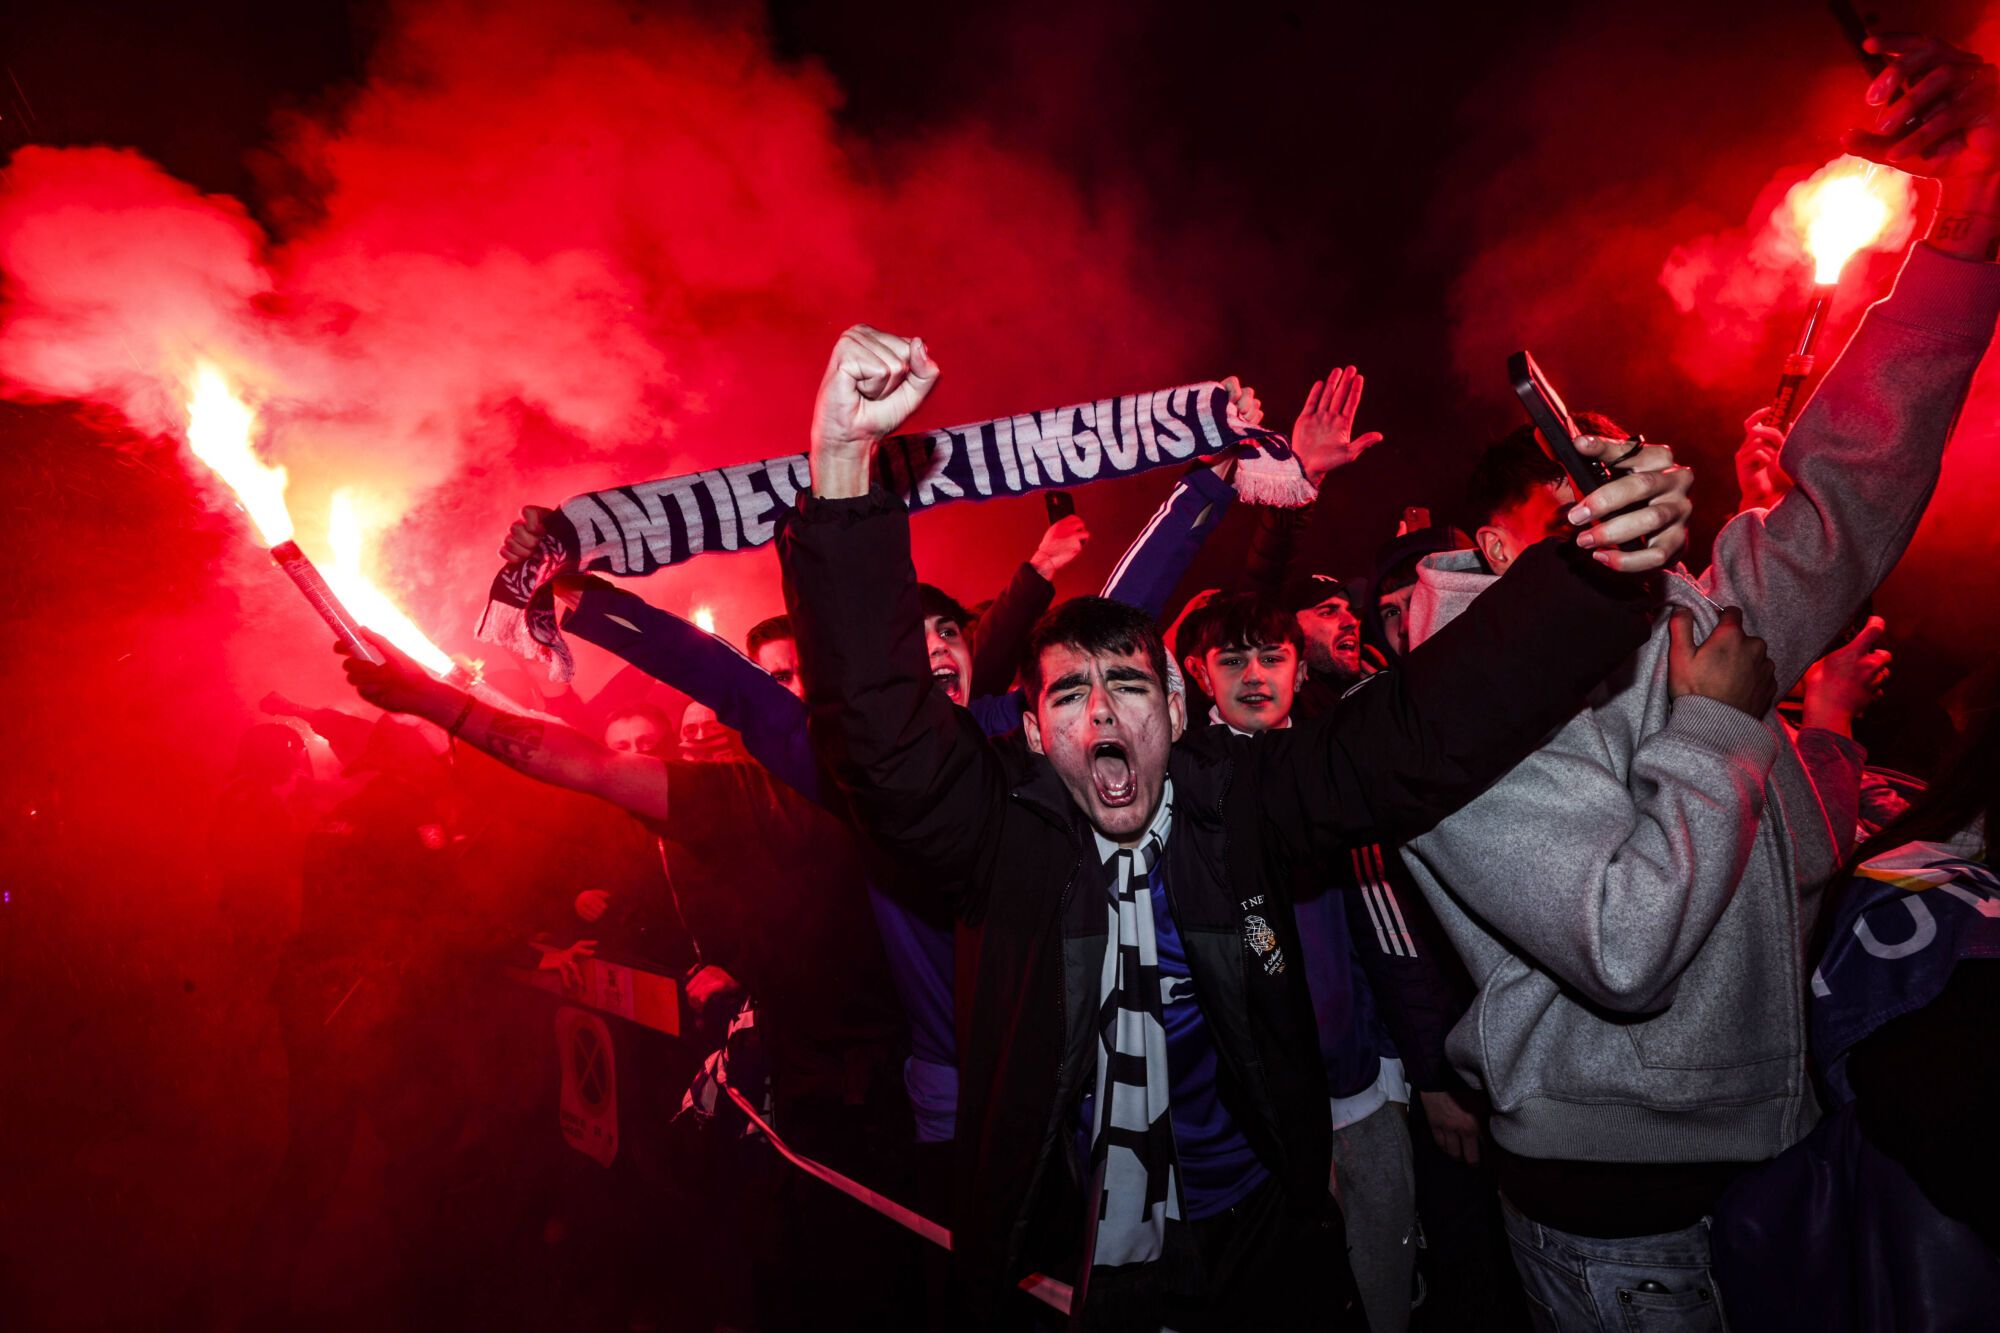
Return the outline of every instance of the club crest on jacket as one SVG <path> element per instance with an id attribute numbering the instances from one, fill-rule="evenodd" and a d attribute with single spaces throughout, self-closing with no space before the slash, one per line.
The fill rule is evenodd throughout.
<path id="1" fill-rule="evenodd" d="M 1266 919 L 1258 915 L 1249 915 L 1244 918 L 1244 934 L 1246 942 L 1259 960 L 1268 976 L 1276 976 L 1283 972 L 1286 965 L 1284 956 L 1275 933 Z"/>

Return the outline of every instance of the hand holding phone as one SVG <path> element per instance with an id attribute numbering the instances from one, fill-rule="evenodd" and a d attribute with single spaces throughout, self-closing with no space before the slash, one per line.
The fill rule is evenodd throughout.
<path id="1" fill-rule="evenodd" d="M 1053 524 L 1075 513 L 1075 504 L 1073 496 L 1066 490 L 1053 490 L 1044 493 L 1048 521 Z"/>
<path id="2" fill-rule="evenodd" d="M 1612 479 L 1609 468 L 1600 461 L 1586 457 L 1575 449 L 1575 441 L 1585 433 L 1578 428 L 1570 413 L 1530 353 L 1524 350 L 1511 355 L 1507 364 L 1514 389 L 1544 445 L 1569 477 L 1578 498 L 1583 498 Z"/>
<path id="3" fill-rule="evenodd" d="M 1603 461 L 1585 456 L 1576 448 L 1576 441 L 1584 435 L 1530 352 L 1523 350 L 1509 357 L 1509 375 L 1517 395 L 1546 448 L 1568 476 L 1578 501 L 1612 480 L 1612 471 Z M 1618 548 L 1627 552 L 1645 549 L 1645 539 L 1632 539 Z"/>

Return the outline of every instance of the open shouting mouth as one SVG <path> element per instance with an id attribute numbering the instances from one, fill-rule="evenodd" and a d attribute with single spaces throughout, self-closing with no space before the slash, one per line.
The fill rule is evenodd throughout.
<path id="1" fill-rule="evenodd" d="M 933 676 L 939 686 L 954 704 L 961 704 L 965 702 L 962 682 L 958 671 L 950 665 L 939 665 L 933 669 Z"/>
<path id="2" fill-rule="evenodd" d="M 1137 777 L 1124 744 L 1114 741 L 1102 741 L 1092 746 L 1090 766 L 1092 779 L 1100 802 L 1107 807 L 1117 808 L 1131 804 L 1136 798 L 1138 790 Z"/>

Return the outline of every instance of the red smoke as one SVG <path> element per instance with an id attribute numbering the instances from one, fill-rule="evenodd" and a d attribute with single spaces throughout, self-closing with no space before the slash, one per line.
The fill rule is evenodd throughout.
<path id="1" fill-rule="evenodd" d="M 1601 409 L 1628 426 L 1668 440 L 1699 469 L 1700 541 L 1736 503 L 1731 458 L 1745 414 L 1768 401 L 1803 312 L 1812 270 L 1773 221 L 1789 188 L 1838 154 L 1839 134 L 1873 114 L 1861 101 L 1868 77 L 1817 11 L 1715 9 L 1706 12 L 1729 31 L 1724 41 L 1699 12 L 1631 11 L 1614 23 L 1582 25 L 1543 46 L 1531 77 L 1504 70 L 1467 99 L 1476 108 L 1504 98 L 1507 110 L 1476 122 L 1447 185 L 1455 203 L 1432 243 L 1457 242 L 1468 256 L 1453 293 L 1453 360 L 1470 392 L 1500 404 L 1505 388 L 1491 369 L 1510 347 L 1531 346 L 1574 406 Z M 2000 648 L 2000 631 L 1964 623 L 1957 609 L 2000 595 L 1990 514 L 2000 481 L 2000 395 L 1983 374 L 1956 434 L 1940 491 L 1905 565 L 1878 597 L 1892 633 L 1926 637 L 1960 658 Z M 1900 252 L 1859 254 L 1847 265 L 1820 361 L 1829 364 L 1867 305 L 1883 295 L 1903 259 Z M 2000 51 L 2000 21 L 1974 30 L 1924 24 L 1990 58 Z M 1933 191 L 1921 186 L 1913 220 L 1917 236 L 1927 222 Z"/>
<path id="2" fill-rule="evenodd" d="M 680 17 L 635 19 L 619 6 L 441 3 L 407 10 L 376 53 L 372 76 L 336 113 L 286 123 L 261 209 L 278 230 L 266 235 L 234 200 L 203 196 L 127 151 L 28 149 L 16 155 L 0 189 L 0 259 L 9 274 L 0 373 L 10 396 L 81 398 L 118 408 L 145 432 L 179 432 L 179 377 L 197 353 L 218 360 L 253 396 L 270 431 L 263 450 L 292 471 L 292 507 L 307 549 L 320 549 L 329 492 L 353 484 L 402 522 L 377 560 L 387 583 L 443 644 L 463 649 L 505 524 L 523 502 L 553 503 L 577 491 L 800 448 L 812 391 L 835 333 L 856 319 L 926 334 L 948 370 L 932 415 L 961 419 L 1168 382 L 1197 368 L 1199 313 L 1141 283 L 1133 213 L 1107 194 L 1087 205 L 1054 169 L 995 144 L 976 127 L 921 127 L 901 144 L 849 143 L 835 121 L 841 93 L 817 67 L 775 60 L 758 31 Z M 969 599 L 985 595 L 1029 549 L 1040 525 L 1023 505 L 921 532 L 920 550 Z M 675 609 L 708 600 L 732 636 L 778 605 L 769 556 L 702 561 L 656 580 L 649 592 Z M 302 614 L 256 617 L 253 691 L 275 676 L 278 640 L 317 652 L 319 635 Z"/>

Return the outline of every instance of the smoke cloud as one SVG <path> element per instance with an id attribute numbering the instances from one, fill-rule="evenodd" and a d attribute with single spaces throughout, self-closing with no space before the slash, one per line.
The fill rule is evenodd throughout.
<path id="1" fill-rule="evenodd" d="M 292 471 L 291 506 L 308 550 L 322 550 L 327 498 L 340 485 L 357 487 L 381 531 L 375 567 L 442 643 L 462 649 L 505 525 L 523 502 L 553 503 L 579 490 L 798 449 L 813 388 L 836 332 L 856 319 L 926 334 L 948 370 L 934 410 L 960 419 L 1138 386 L 1177 372 L 1199 348 L 1199 318 L 1147 290 L 1135 210 L 1107 188 L 1087 200 L 1049 164 L 999 146 L 977 125 L 918 127 L 902 142 L 849 142 L 836 123 L 841 91 L 811 62 L 780 62 L 755 25 L 633 14 L 607 3 L 563 7 L 452 1 L 401 10 L 363 85 L 331 113 L 288 119 L 266 172 L 265 231 L 238 201 L 201 194 L 127 150 L 26 148 L 0 181 L 0 259 L 8 272 L 0 373 L 10 397 L 84 399 L 116 409 L 144 433 L 176 438 L 183 422 L 181 381 L 197 356 L 223 365 L 261 412 L 264 454 Z M 771 560 L 752 555 L 662 576 L 668 605 L 714 604 L 724 633 L 738 633 L 778 603 Z M 1027 554 L 1037 528 L 1016 514 L 969 516 L 926 545 L 972 600 Z M 253 657 L 268 676 L 275 626 L 264 620 Z"/>

